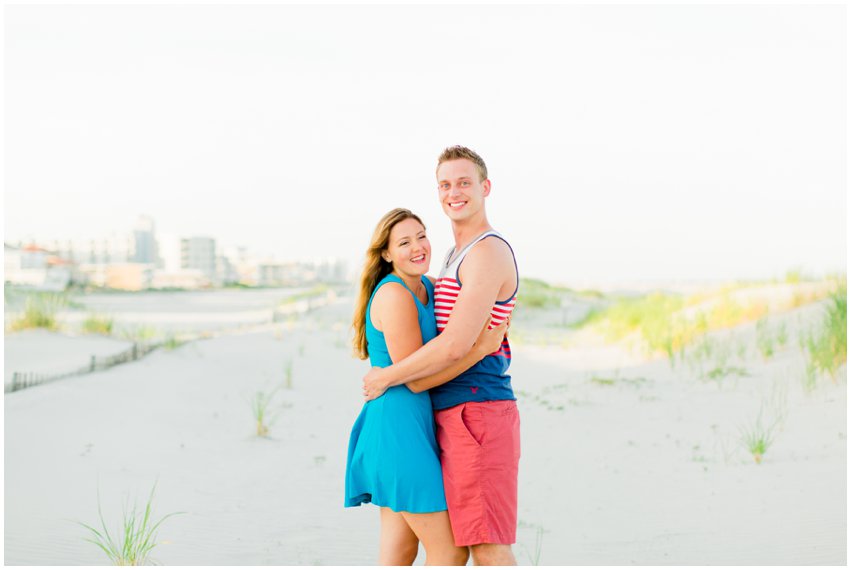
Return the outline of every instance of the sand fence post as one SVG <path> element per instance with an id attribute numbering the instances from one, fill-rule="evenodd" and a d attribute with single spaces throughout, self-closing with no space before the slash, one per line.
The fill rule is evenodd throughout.
<path id="1" fill-rule="evenodd" d="M 94 372 L 96 367 L 96 357 L 95 355 L 91 355 L 90 364 L 90 372 Z"/>
<path id="2" fill-rule="evenodd" d="M 11 391 L 13 392 L 17 390 L 18 389 L 19 377 L 20 372 L 14 372 L 13 375 L 11 387 Z"/>

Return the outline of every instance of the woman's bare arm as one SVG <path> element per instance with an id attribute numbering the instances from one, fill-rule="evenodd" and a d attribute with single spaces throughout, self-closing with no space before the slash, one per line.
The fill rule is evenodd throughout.
<path id="1" fill-rule="evenodd" d="M 371 314 L 372 322 L 376 329 L 383 333 L 388 352 L 392 362 L 398 362 L 422 347 L 422 336 L 419 324 L 417 309 L 412 295 L 402 284 L 391 282 L 383 285 L 375 295 L 371 308 Z"/>
<path id="2" fill-rule="evenodd" d="M 498 351 L 508 327 L 508 320 L 493 329 L 488 330 L 486 325 L 470 352 L 462 359 L 444 370 L 421 379 L 412 381 L 405 384 L 412 392 L 419 393 L 443 384 L 455 378 L 480 361 L 486 356 Z"/>

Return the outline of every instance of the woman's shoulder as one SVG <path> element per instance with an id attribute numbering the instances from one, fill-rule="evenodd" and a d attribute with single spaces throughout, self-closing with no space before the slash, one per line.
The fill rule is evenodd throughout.
<path id="1" fill-rule="evenodd" d="M 373 302 L 375 306 L 387 304 L 397 305 L 400 304 L 413 304 L 414 300 L 410 292 L 402 283 L 392 280 L 380 282 L 376 287 L 373 297 Z"/>
<path id="2" fill-rule="evenodd" d="M 407 288 L 398 277 L 392 275 L 388 275 L 377 284 L 373 293 L 372 304 L 375 309 L 380 310 L 387 307 L 391 307 L 397 310 L 401 307 L 415 306 L 413 297 Z"/>
<path id="3" fill-rule="evenodd" d="M 390 280 L 377 286 L 372 299 L 369 314 L 370 321 L 375 329 L 383 332 L 383 320 L 417 314 L 417 307 L 412 295 L 404 285 L 396 281 Z"/>

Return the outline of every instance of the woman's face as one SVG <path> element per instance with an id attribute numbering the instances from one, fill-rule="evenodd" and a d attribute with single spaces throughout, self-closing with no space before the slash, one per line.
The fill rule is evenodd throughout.
<path id="1" fill-rule="evenodd" d="M 394 272 L 414 276 L 421 276 L 427 272 L 430 264 L 431 248 L 425 229 L 416 219 L 408 218 L 398 223 L 392 228 L 390 233 L 388 247 L 383 254 L 384 258 L 392 263 Z"/>

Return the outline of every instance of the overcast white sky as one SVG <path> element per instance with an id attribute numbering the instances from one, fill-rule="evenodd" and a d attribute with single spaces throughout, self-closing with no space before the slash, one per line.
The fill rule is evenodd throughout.
<path id="1" fill-rule="evenodd" d="M 478 151 L 487 161 L 494 190 L 487 204 L 490 220 L 514 245 L 522 274 L 570 284 L 600 281 L 774 277 L 796 266 L 815 273 L 846 268 L 846 22 L 844 6 L 739 5 L 444 6 L 7 5 L 5 9 L 5 240 L 97 237 L 131 229 L 139 213 L 151 214 L 162 232 L 178 235 L 212 235 L 224 244 L 239 244 L 286 259 L 341 255 L 356 264 L 380 215 L 395 206 L 409 207 L 426 219 L 437 259 L 451 243 L 451 230 L 437 203 L 433 166 L 444 146 L 462 143 Z"/>

